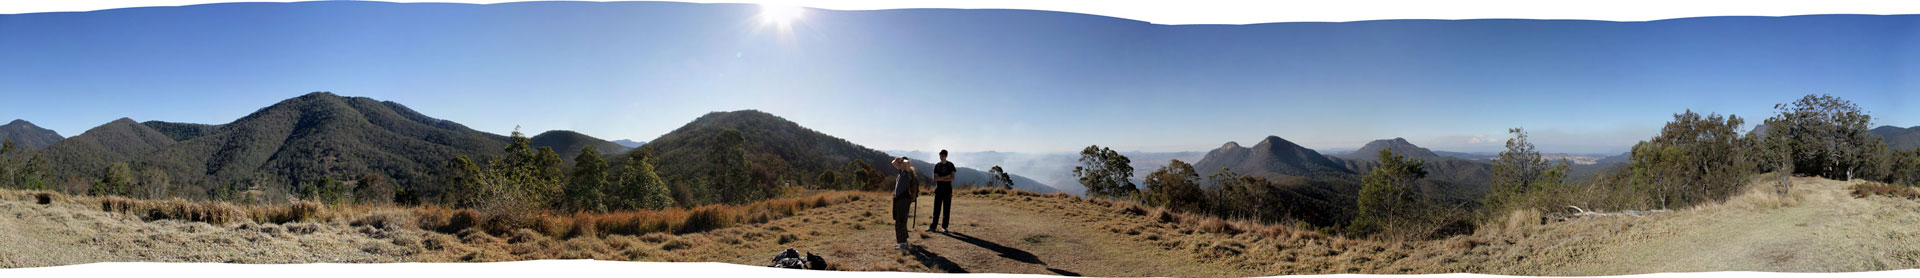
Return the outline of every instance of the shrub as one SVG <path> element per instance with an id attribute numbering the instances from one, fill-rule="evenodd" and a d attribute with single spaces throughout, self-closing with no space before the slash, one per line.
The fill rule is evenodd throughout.
<path id="1" fill-rule="evenodd" d="M 465 230 L 476 226 L 484 220 L 484 217 L 477 211 L 469 209 L 462 209 L 453 212 L 446 225 L 435 230 L 445 233 L 453 233 Z"/>
<path id="2" fill-rule="evenodd" d="M 51 204 L 54 200 L 62 198 L 57 193 L 49 192 L 37 192 L 32 194 L 32 195 L 36 202 L 36 204 Z"/>
<path id="3" fill-rule="evenodd" d="M 1864 182 L 1852 186 L 1852 191 L 1851 195 L 1857 198 L 1864 198 L 1871 195 L 1879 195 L 1897 198 L 1912 199 L 1920 199 L 1920 192 L 1916 192 L 1913 188 L 1889 185 L 1889 184 L 1874 182 Z"/>

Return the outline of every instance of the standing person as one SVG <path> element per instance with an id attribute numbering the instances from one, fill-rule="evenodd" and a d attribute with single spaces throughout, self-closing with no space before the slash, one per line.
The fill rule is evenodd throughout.
<path id="1" fill-rule="evenodd" d="M 911 246 L 907 243 L 908 235 L 908 226 L 907 221 L 911 218 L 909 212 L 918 196 L 918 186 L 914 184 L 917 180 L 915 170 L 906 157 L 899 157 L 892 160 L 891 165 L 898 170 L 896 186 L 893 197 L 893 206 L 892 210 L 895 223 L 895 230 L 897 249 L 906 250 Z"/>
<path id="2" fill-rule="evenodd" d="M 943 149 L 939 153 L 941 161 L 934 166 L 935 182 L 936 186 L 934 196 L 933 210 L 931 216 L 932 220 L 927 231 L 934 232 L 936 227 L 944 231 L 949 231 L 951 209 L 952 184 L 956 170 L 954 164 L 948 160 L 948 151 Z"/>

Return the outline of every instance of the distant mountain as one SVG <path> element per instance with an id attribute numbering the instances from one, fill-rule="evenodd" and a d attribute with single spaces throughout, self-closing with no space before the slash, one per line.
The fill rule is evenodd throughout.
<path id="1" fill-rule="evenodd" d="M 1394 138 L 1390 139 L 1375 140 L 1366 144 L 1361 148 L 1352 152 L 1344 154 L 1338 156 L 1342 158 L 1355 160 L 1372 161 L 1378 159 L 1377 155 L 1380 150 L 1390 149 L 1393 154 L 1400 155 L 1408 158 L 1421 159 L 1437 158 L 1443 157 L 1425 148 L 1419 147 L 1409 142 L 1403 138 Z"/>
<path id="2" fill-rule="evenodd" d="M 1256 187 L 1251 194 L 1258 194 L 1275 208 L 1271 213 L 1321 226 L 1333 225 L 1350 221 L 1359 186 L 1359 176 L 1342 163 L 1311 149 L 1305 148 L 1276 136 L 1269 136 L 1252 147 L 1243 147 L 1236 142 L 1229 142 L 1209 152 L 1193 165 L 1203 178 L 1208 178 L 1225 167 L 1237 174 L 1250 175 L 1272 181 L 1271 187 Z M 1210 187 L 1218 185 L 1206 184 Z"/>
<path id="3" fill-rule="evenodd" d="M 39 127 L 25 120 L 16 119 L 5 125 L 0 125 L 0 141 L 9 140 L 13 141 L 16 145 L 28 149 L 38 149 L 43 148 L 63 139 L 57 132 Z"/>
<path id="4" fill-rule="evenodd" d="M 798 176 L 782 176 L 808 182 L 824 171 L 844 172 L 849 161 L 857 160 L 864 161 L 885 174 L 891 175 L 896 171 L 887 165 L 893 156 L 883 152 L 875 150 L 801 126 L 778 116 L 755 110 L 708 113 L 634 150 L 650 152 L 658 173 L 672 185 L 683 186 L 702 173 L 708 160 L 704 157 L 714 138 L 726 129 L 739 130 L 745 138 L 745 149 L 756 170 Z M 955 183 L 986 183 L 986 173 L 971 167 L 959 167 Z M 1018 175 L 1011 175 L 1016 184 L 1030 190 L 1054 191 L 1038 182 Z M 916 160 L 915 166 L 930 175 L 931 167 L 930 161 Z M 676 195 L 690 191 L 676 187 Z M 676 196 L 677 200 L 684 200 L 690 196 Z"/>
<path id="5" fill-rule="evenodd" d="M 1423 166 L 1428 173 L 1426 177 L 1418 182 L 1418 190 L 1426 195 L 1458 203 L 1468 203 L 1480 200 L 1488 190 L 1491 177 L 1491 164 L 1485 160 L 1475 160 L 1443 156 L 1401 138 L 1377 140 L 1370 142 L 1355 152 L 1332 158 L 1355 173 L 1366 173 L 1379 166 L 1378 159 L 1378 151 L 1389 148 L 1392 153 L 1404 156 L 1409 159 L 1418 159 L 1424 161 Z"/>
<path id="6" fill-rule="evenodd" d="M 185 141 L 211 133 L 218 129 L 221 125 L 214 125 L 187 123 L 179 123 L 159 121 L 146 121 L 141 124 L 167 135 L 169 137 L 176 141 Z"/>
<path id="7" fill-rule="evenodd" d="M 1496 153 L 1472 152 L 1474 153 L 1463 152 L 1439 151 L 1434 151 L 1435 154 L 1440 156 L 1483 161 L 1490 160 L 1499 156 Z"/>
<path id="8" fill-rule="evenodd" d="M 506 137 L 474 130 L 453 122 L 428 117 L 399 104 L 362 97 L 343 97 L 324 92 L 317 92 L 279 102 L 229 123 L 215 127 L 202 127 L 197 137 L 191 132 L 178 132 L 174 135 L 189 139 L 140 156 L 134 160 L 136 169 L 155 168 L 166 171 L 177 181 L 187 181 L 210 189 L 213 185 L 254 182 L 277 186 L 289 191 L 295 185 L 326 178 L 349 180 L 369 173 L 383 176 L 400 188 L 428 194 L 442 192 L 445 184 L 438 181 L 448 160 L 458 155 L 481 157 L 501 153 L 508 141 Z"/>
<path id="9" fill-rule="evenodd" d="M 1238 174 L 1248 174 L 1275 177 L 1281 176 L 1327 178 L 1349 178 L 1355 176 L 1355 172 L 1319 153 L 1311 149 L 1305 148 L 1276 136 L 1269 136 L 1251 148 L 1242 147 L 1235 142 L 1229 142 L 1222 146 L 1209 152 L 1192 166 L 1204 177 L 1227 168 Z"/>
<path id="10" fill-rule="evenodd" d="M 111 163 L 131 160 L 139 156 L 176 144 L 176 141 L 157 131 L 127 118 L 122 118 L 88 130 L 77 136 L 51 144 L 39 152 L 50 162 L 49 171 L 55 176 L 68 176 L 95 177 Z"/>
<path id="11" fill-rule="evenodd" d="M 1902 128 L 1891 126 L 1880 126 L 1869 131 L 1871 133 L 1880 137 L 1883 141 L 1887 143 L 1889 148 L 1897 150 L 1911 150 L 1916 148 L 1920 148 L 1920 126 L 1906 128 Z"/>
<path id="12" fill-rule="evenodd" d="M 613 143 L 617 144 L 630 149 L 633 148 L 637 148 L 645 144 L 647 142 L 635 141 L 628 139 L 622 139 L 613 141 Z"/>
<path id="13" fill-rule="evenodd" d="M 571 166 L 572 159 L 576 157 L 585 146 L 595 146 L 600 155 L 624 153 L 631 148 L 573 131 L 561 130 L 554 130 L 541 133 L 530 138 L 530 145 L 536 148 L 541 147 L 552 147 L 563 159 L 568 161 L 567 165 Z"/>

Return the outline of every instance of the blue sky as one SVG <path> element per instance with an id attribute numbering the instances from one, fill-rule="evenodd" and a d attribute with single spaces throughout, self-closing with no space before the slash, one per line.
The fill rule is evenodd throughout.
<path id="1" fill-rule="evenodd" d="M 1249 143 L 1274 134 L 1313 148 L 1357 147 L 1368 140 L 1401 137 L 1436 150 L 1497 151 L 1509 127 L 1527 127 L 1544 151 L 1614 154 L 1652 135 L 1675 113 L 1685 110 L 1737 114 L 1755 123 L 1771 113 L 1771 106 L 1811 93 L 1828 93 L 1852 100 L 1876 116 L 1876 125 L 1919 126 L 1920 16 L 1719 17 L 1642 22 L 1503 20 L 1443 21 L 1419 20 L 1238 25 L 1155 25 L 1123 19 L 1054 12 L 999 10 L 808 11 L 786 29 L 763 22 L 755 5 L 722 4 L 546 2 L 485 5 L 311 2 L 290 4 L 249 3 L 0 16 L 0 121 L 22 118 L 71 136 L 117 118 L 223 124 L 277 101 L 317 90 L 396 101 L 426 114 L 496 133 L 569 129 L 608 139 L 650 140 L 710 111 L 759 109 L 875 149 L 1044 152 L 1071 151 L 1090 144 L 1145 151 L 1209 150 L 1229 140 Z"/>

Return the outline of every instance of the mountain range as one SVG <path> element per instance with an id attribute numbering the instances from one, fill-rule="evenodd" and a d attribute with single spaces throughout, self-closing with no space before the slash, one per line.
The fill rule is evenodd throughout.
<path id="1" fill-rule="evenodd" d="M 205 190 L 183 190 L 176 194 L 187 198 L 205 197 L 216 185 L 237 184 L 272 192 L 289 192 L 298 185 L 326 178 L 349 181 L 363 175 L 381 175 L 400 188 L 430 196 L 444 191 L 445 164 L 453 157 L 462 155 L 483 159 L 502 153 L 509 138 L 472 129 L 460 124 L 424 115 L 398 103 L 362 97 L 344 97 L 323 91 L 277 102 L 227 124 L 204 124 L 157 121 L 137 122 L 126 117 L 95 127 L 77 136 L 55 141 L 33 150 L 47 157 L 51 174 L 66 181 L 66 190 L 81 190 L 111 163 L 124 162 L 136 171 L 165 173 L 175 184 L 185 184 Z M 812 182 L 822 170 L 845 171 L 848 161 L 863 160 L 885 174 L 895 172 L 885 163 L 894 156 L 812 130 L 758 110 L 710 113 L 643 146 L 652 156 L 662 178 L 683 184 L 699 175 L 705 149 L 713 135 L 724 129 L 742 130 L 754 170 L 781 173 L 780 180 Z M 586 146 L 595 146 L 608 161 L 619 163 L 631 148 L 581 133 L 561 130 L 544 132 L 529 139 L 535 147 L 552 147 L 569 161 Z M 43 138 L 58 135 L 20 119 L 6 126 L 8 138 Z M 985 183 L 988 177 L 984 171 L 962 166 L 956 174 L 958 183 Z M 1058 191 L 1045 184 L 1016 174 L 1010 175 L 1021 189 L 1042 192 Z M 931 161 L 915 161 L 917 168 L 932 169 Z"/>
<path id="2" fill-rule="evenodd" d="M 1883 141 L 1887 143 L 1889 148 L 1896 150 L 1910 150 L 1920 148 L 1920 126 L 1901 128 L 1893 126 L 1882 126 L 1870 130 L 1870 133 L 1879 136 Z"/>
<path id="3" fill-rule="evenodd" d="M 635 141 L 630 139 L 621 139 L 613 141 L 613 143 L 629 148 L 637 148 L 645 144 L 646 142 L 639 141 Z"/>
<path id="4" fill-rule="evenodd" d="M 55 176 L 78 176 L 94 178 L 111 163 L 127 161 L 146 154 L 174 145 L 177 141 L 160 132 L 127 118 L 122 118 L 90 129 L 76 136 L 53 143 L 37 151 L 51 164 L 48 171 Z"/>
<path id="5" fill-rule="evenodd" d="M 1356 172 L 1322 154 L 1276 136 L 1269 136 L 1250 148 L 1243 147 L 1236 142 L 1228 142 L 1220 147 L 1210 151 L 1198 162 L 1193 163 L 1194 168 L 1204 177 L 1218 172 L 1223 169 L 1228 169 L 1238 174 L 1277 177 L 1285 176 L 1296 177 L 1322 177 L 1345 178 L 1355 177 Z"/>
<path id="6" fill-rule="evenodd" d="M 671 184 L 683 184 L 700 173 L 708 163 L 705 154 L 714 142 L 713 138 L 728 129 L 741 131 L 750 164 L 758 171 L 791 175 L 776 178 L 784 180 L 814 181 L 820 173 L 827 171 L 846 172 L 849 161 L 863 161 L 888 176 L 898 172 L 887 165 L 894 156 L 807 128 L 778 116 L 755 110 L 708 113 L 636 149 L 652 153 L 651 161 L 657 168 L 658 173 Z M 956 168 L 955 184 L 984 184 L 989 180 L 986 172 L 973 167 Z M 1017 174 L 1010 174 L 1017 188 L 1040 192 L 1053 192 L 1058 191 L 1042 183 Z M 913 165 L 927 174 L 931 173 L 933 160 L 915 159 Z"/>

